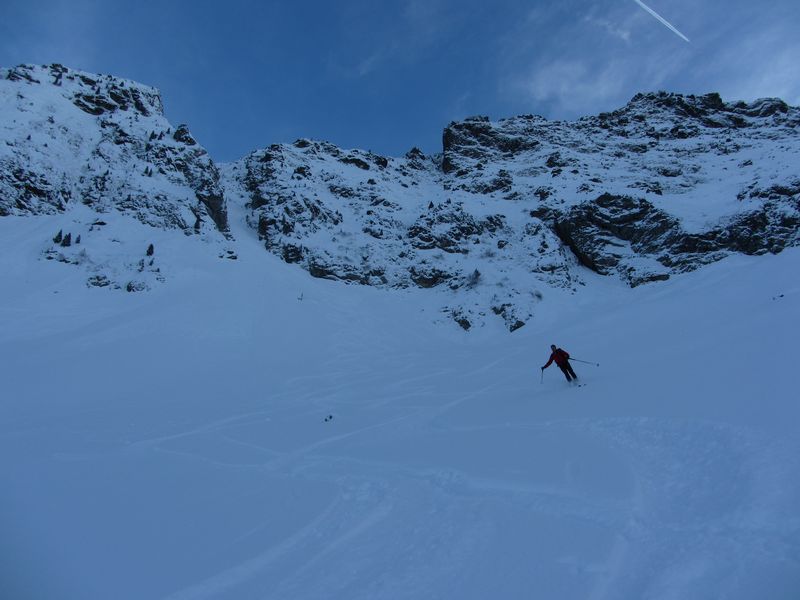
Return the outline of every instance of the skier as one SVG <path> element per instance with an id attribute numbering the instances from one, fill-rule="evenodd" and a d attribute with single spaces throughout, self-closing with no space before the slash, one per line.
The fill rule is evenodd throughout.
<path id="1" fill-rule="evenodd" d="M 554 361 L 564 374 L 568 382 L 577 381 L 578 378 L 569 362 L 569 354 L 562 349 L 558 348 L 554 345 L 551 345 L 552 353 L 547 363 L 541 368 L 542 372 Z"/>

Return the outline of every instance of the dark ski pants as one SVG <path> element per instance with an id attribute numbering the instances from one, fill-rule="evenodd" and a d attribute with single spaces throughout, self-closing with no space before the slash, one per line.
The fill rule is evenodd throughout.
<path id="1" fill-rule="evenodd" d="M 559 367 L 564 374 L 568 382 L 570 382 L 574 379 L 577 380 L 577 376 L 569 363 L 564 364 L 566 365 L 559 365 Z"/>

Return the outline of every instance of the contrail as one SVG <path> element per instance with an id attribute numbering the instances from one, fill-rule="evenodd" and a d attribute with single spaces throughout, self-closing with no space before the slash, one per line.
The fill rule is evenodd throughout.
<path id="1" fill-rule="evenodd" d="M 667 21 L 652 9 L 646 5 L 640 0 L 634 0 L 637 4 L 649 13 L 669 29 L 681 38 L 687 42 L 691 41 Z"/>

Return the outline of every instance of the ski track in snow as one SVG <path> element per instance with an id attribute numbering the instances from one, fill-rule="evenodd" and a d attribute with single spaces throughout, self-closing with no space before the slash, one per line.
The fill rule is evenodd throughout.
<path id="1" fill-rule="evenodd" d="M 440 417 L 468 401 L 488 394 L 498 386 L 492 385 L 446 402 L 332 436 L 258 464 L 255 468 L 288 472 L 293 476 L 327 480 L 346 489 L 370 489 L 357 518 L 345 504 L 328 507 L 325 520 L 339 524 L 332 542 L 309 557 L 307 535 L 301 532 L 280 546 L 281 552 L 272 550 L 170 598 L 207 598 L 230 591 L 247 582 L 268 580 L 271 567 L 289 554 L 300 555 L 301 568 L 259 590 L 278 597 L 299 597 L 314 565 L 348 544 L 369 546 L 384 536 L 379 533 L 369 535 L 396 511 L 386 496 L 403 498 L 401 490 L 424 483 L 425 494 L 407 500 L 418 511 L 435 497 L 442 507 L 461 504 L 463 498 L 486 497 L 543 515 L 580 520 L 617 531 L 607 562 L 581 566 L 580 560 L 561 559 L 579 574 L 591 574 L 598 579 L 588 597 L 605 598 L 623 591 L 630 597 L 648 593 L 649 579 L 630 575 L 631 565 L 661 563 L 678 574 L 692 559 L 675 560 L 676 555 L 695 553 L 697 560 L 711 560 L 707 546 L 710 531 L 720 552 L 734 559 L 762 543 L 749 515 L 763 509 L 768 516 L 771 506 L 758 506 L 765 498 L 747 498 L 747 481 L 762 478 L 770 464 L 784 464 L 786 459 L 775 461 L 768 445 L 747 439 L 746 434 L 718 424 L 688 424 L 648 420 L 566 421 L 534 426 L 501 424 L 475 427 L 446 427 Z M 360 460 L 326 454 L 325 449 L 376 430 L 395 427 L 408 420 L 415 431 L 430 431 L 445 438 L 450 433 L 522 431 L 533 436 L 544 431 L 568 433 L 591 439 L 632 457 L 624 467 L 633 470 L 635 489 L 628 499 L 604 502 L 554 486 L 544 486 L 517 481 L 474 476 L 458 469 L 416 469 L 390 462 Z M 261 411 L 224 419 L 197 430 L 146 442 L 160 452 L 163 443 L 189 436 L 235 430 L 236 426 L 263 423 Z M 783 481 L 780 473 L 772 473 L 771 480 L 757 487 L 766 495 L 779 491 Z M 457 529 L 458 523 L 438 520 L 426 522 L 426 531 Z M 372 403 L 371 408 L 415 399 L 411 393 Z M 709 508 L 719 510 L 721 495 L 731 502 L 730 506 L 709 523 Z M 326 397 L 349 397 L 345 386 L 322 391 Z M 437 390 L 420 390 L 415 406 L 425 405 Z M 790 556 L 778 550 L 764 553 L 764 560 L 779 561 Z M 417 583 L 421 590 L 435 585 L 439 571 L 432 571 L 430 581 Z M 336 583 L 322 579 L 318 594 L 336 589 Z M 353 472 L 370 475 L 362 481 L 350 481 Z M 355 590 L 344 587 L 337 592 L 352 597 L 371 597 L 352 595 Z M 495 361 L 474 373 L 488 371 L 501 361 Z M 679 546 L 661 541 L 680 539 Z M 426 377 L 414 377 L 406 383 L 422 381 Z M 723 569 L 718 575 L 721 583 L 726 573 Z M 633 569 L 634 573 L 646 573 L 646 569 Z M 312 531 L 321 526 L 314 520 Z M 709 476 L 719 472 L 717 481 Z M 735 482 L 727 479 L 735 473 Z"/>
<path id="2" fill-rule="evenodd" d="M 47 305 L 50 315 L 77 319 L 48 334 L 46 326 L 28 334 L 35 315 L 19 300 L 4 309 L 0 354 L 14 398 L 6 401 L 0 434 L 0 474 L 10 483 L 0 502 L 20 518 L 19 525 L 2 521 L 8 539 L 26 538 L 19 555 L 37 558 L 54 570 L 40 586 L 61 585 L 81 598 L 162 598 L 170 600 L 287 598 L 549 598 L 609 600 L 620 598 L 793 598 L 800 585 L 800 467 L 796 442 L 784 427 L 798 412 L 786 402 L 794 387 L 782 381 L 751 387 L 749 347 L 775 346 L 774 370 L 788 370 L 792 333 L 775 325 L 798 321 L 797 294 L 786 284 L 787 302 L 768 301 L 767 285 L 782 285 L 781 275 L 798 264 L 797 252 L 715 266 L 660 288 L 621 291 L 638 299 L 627 306 L 615 297 L 565 309 L 561 324 L 495 337 L 432 329 L 408 299 L 311 280 L 287 266 L 275 267 L 270 283 L 246 275 L 263 251 L 254 241 L 251 254 L 243 242 L 238 275 L 219 286 L 239 293 L 203 299 L 190 281 L 115 308 L 91 290 Z M 590 385 L 576 393 L 551 368 L 541 384 L 538 369 L 551 338 L 603 364 L 603 370 L 580 364 L 579 374 Z M 206 328 L 220 305 L 229 307 L 223 322 L 252 333 L 228 339 L 229 328 Z M 731 382 L 707 382 L 706 372 L 725 373 Z M 664 378 L 661 364 L 668 362 L 683 377 Z M 705 357 L 699 367 L 686 354 L 686 345 Z M 260 310 L 251 298 L 268 298 L 272 312 Z M 76 540 L 65 553 L 53 540 Z M 104 310 L 81 313 L 83 301 Z M 196 313 L 176 309 L 192 299 Z"/>
<path id="3" fill-rule="evenodd" d="M 416 470 L 386 462 L 354 460 L 314 455 L 293 470 L 293 475 L 327 478 L 340 485 L 353 471 L 370 475 L 363 481 L 342 486 L 345 499 L 355 489 L 363 506 L 354 517 L 351 507 L 341 504 L 328 508 L 323 519 L 345 530 L 313 556 L 306 555 L 309 533 L 305 529 L 280 546 L 280 551 L 270 551 L 170 598 L 174 599 L 214 597 L 252 580 L 264 581 L 275 563 L 294 553 L 303 567 L 283 577 L 277 587 L 258 588 L 264 593 L 278 597 L 298 597 L 310 570 L 322 559 L 348 543 L 370 547 L 384 538 L 380 531 L 370 534 L 396 511 L 394 504 L 407 504 L 405 511 L 415 513 L 432 504 L 436 520 L 426 520 L 424 530 L 448 535 L 465 525 L 460 518 L 445 522 L 438 513 L 478 498 L 492 498 L 528 511 L 561 519 L 570 518 L 618 531 L 606 561 L 583 566 L 580 560 L 561 559 L 579 575 L 593 574 L 598 580 L 588 598 L 643 597 L 652 592 L 647 564 L 664 564 L 666 573 L 685 573 L 687 590 L 692 588 L 691 562 L 717 562 L 719 584 L 724 586 L 730 565 L 720 557 L 741 561 L 741 555 L 756 554 L 765 562 L 790 561 L 797 544 L 797 521 L 783 544 L 770 549 L 762 531 L 753 527 L 754 519 L 767 517 L 774 508 L 767 500 L 771 494 L 780 494 L 786 475 L 773 467 L 787 460 L 731 428 L 713 424 L 691 427 L 687 433 L 685 425 L 621 419 L 604 422 L 551 424 L 547 430 L 574 432 L 602 440 L 607 445 L 628 450 L 628 456 L 639 456 L 632 464 L 636 482 L 634 494 L 622 502 L 602 502 L 555 487 L 528 485 L 514 481 L 482 479 L 457 470 Z M 333 597 L 369 597 L 373 592 L 359 594 L 343 585 L 338 591 L 335 582 L 317 578 L 317 592 L 304 591 L 308 597 L 334 592 Z M 311 450 L 365 432 L 366 428 L 325 440 L 290 457 L 296 461 Z M 402 492 L 423 482 L 426 497 L 405 498 Z M 420 591 L 435 586 L 440 574 L 435 568 L 427 581 L 417 581 Z M 710 515 L 720 507 L 720 494 L 731 503 L 722 513 Z M 675 456 L 675 442 L 685 442 L 686 451 Z M 767 477 L 768 481 L 748 489 L 748 482 Z M 742 445 L 749 451 L 743 459 L 735 456 Z M 752 488 L 762 490 L 762 496 L 747 497 Z M 504 425 L 471 430 L 508 430 Z M 286 463 L 266 464 L 266 468 L 284 468 Z M 732 471 L 737 472 L 737 483 L 727 480 Z M 709 553 L 709 539 L 720 555 Z M 707 461 L 719 478 L 710 478 Z M 309 526 L 314 531 L 321 527 L 318 519 Z M 526 432 L 542 431 L 541 427 L 522 428 Z M 346 574 L 336 572 L 336 579 L 347 579 Z M 407 588 L 400 596 L 413 597 Z M 706 575 L 707 569 L 701 568 L 696 575 Z M 734 489 L 740 479 L 743 490 Z M 661 442 L 651 445 L 650 436 Z M 665 468 L 674 475 L 663 476 Z"/>

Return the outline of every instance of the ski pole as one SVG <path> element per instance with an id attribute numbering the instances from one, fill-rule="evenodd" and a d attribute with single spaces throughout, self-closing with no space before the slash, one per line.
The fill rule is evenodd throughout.
<path id="1" fill-rule="evenodd" d="M 541 377 L 540 384 L 543 384 L 543 377 L 544 369 L 542 369 L 541 372 Z"/>
<path id="2" fill-rule="evenodd" d="M 574 358 L 570 357 L 569 360 L 574 360 L 574 361 L 588 364 L 593 365 L 598 367 L 601 365 L 598 363 L 592 362 Z"/>

